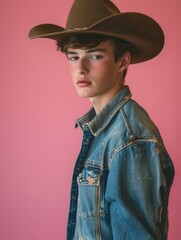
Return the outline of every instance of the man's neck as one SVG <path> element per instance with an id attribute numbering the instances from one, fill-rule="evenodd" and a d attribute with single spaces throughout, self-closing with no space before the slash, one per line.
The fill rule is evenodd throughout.
<path id="1" fill-rule="evenodd" d="M 92 104 L 92 106 L 93 106 L 96 113 L 97 115 L 104 107 L 105 106 L 106 106 L 111 99 L 122 89 L 124 85 L 122 85 L 119 90 L 118 88 L 117 91 L 112 92 L 108 95 L 104 96 L 106 97 L 100 96 L 98 96 L 90 98 L 89 99 Z"/>

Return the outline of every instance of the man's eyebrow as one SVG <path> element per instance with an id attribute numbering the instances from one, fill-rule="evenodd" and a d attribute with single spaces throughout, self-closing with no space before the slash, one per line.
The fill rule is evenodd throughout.
<path id="1" fill-rule="evenodd" d="M 85 51 L 89 53 L 94 52 L 106 52 L 106 49 L 100 48 L 95 48 L 91 49 L 88 49 Z"/>
<path id="2" fill-rule="evenodd" d="M 84 50 L 88 53 L 95 52 L 106 52 L 106 49 L 100 48 L 94 48 L 90 49 L 88 49 Z M 68 55 L 69 54 L 77 54 L 76 49 L 75 51 L 71 50 L 70 51 L 68 50 L 66 54 Z"/>
<path id="3" fill-rule="evenodd" d="M 71 54 L 77 54 L 77 52 L 72 51 L 68 51 L 67 50 L 66 55 Z"/>

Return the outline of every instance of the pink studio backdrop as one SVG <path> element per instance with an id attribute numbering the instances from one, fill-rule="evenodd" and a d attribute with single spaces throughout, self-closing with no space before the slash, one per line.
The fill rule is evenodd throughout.
<path id="1" fill-rule="evenodd" d="M 0 131 L 0 240 L 56 240 L 65 239 L 66 225 L 69 201 L 69 193 L 72 169 L 80 146 L 81 133 L 79 129 L 74 130 L 74 121 L 90 107 L 89 101 L 78 97 L 73 87 L 67 70 L 65 57 L 56 51 L 56 45 L 52 40 L 40 39 L 30 41 L 27 37 L 29 29 L 36 24 L 49 22 L 64 26 L 68 12 L 73 0 L 38 0 L 34 1 L 28 0 L 2 0 L 0 4 L 0 14 L 1 18 L 0 25 L 1 34 L 0 41 Z M 176 170 L 176 175 L 170 198 L 169 211 L 170 223 L 169 240 L 180 240 L 181 190 L 180 186 L 181 178 L 181 147 L 179 143 L 181 133 L 180 128 L 181 116 L 180 97 L 180 44 L 181 40 L 180 23 L 180 0 L 146 0 L 128 0 L 113 0 L 124 11 L 138 11 L 149 15 L 158 20 L 164 30 L 166 38 L 165 47 L 162 53 L 154 60 L 142 64 L 131 66 L 127 78 L 127 83 L 131 87 L 134 98 L 145 107 L 159 128 L 169 152 L 174 162 Z"/>

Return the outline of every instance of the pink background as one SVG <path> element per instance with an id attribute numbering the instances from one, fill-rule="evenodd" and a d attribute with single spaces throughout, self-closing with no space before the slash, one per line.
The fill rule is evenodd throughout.
<path id="1" fill-rule="evenodd" d="M 74 129 L 74 121 L 90 107 L 89 101 L 78 97 L 74 89 L 67 70 L 65 57 L 61 53 L 56 51 L 55 41 L 38 39 L 30 41 L 27 36 L 29 29 L 36 24 L 49 22 L 64 26 L 72 0 L 38 0 L 34 1 L 28 0 L 2 0 L 0 4 L 0 14 L 1 18 L 0 25 L 1 34 L 0 41 L 0 147 L 0 240 L 56 240 L 65 239 L 66 225 L 69 201 L 69 193 L 72 169 L 80 146 L 81 132 Z M 137 11 L 150 15 L 160 23 L 165 32 L 166 40 L 164 51 L 155 59 L 143 64 L 131 66 L 127 78 L 127 83 L 131 87 L 134 98 L 147 110 L 159 128 L 169 152 L 174 162 L 176 170 L 175 180 L 171 193 L 169 208 L 170 225 L 169 240 L 180 240 L 181 192 L 180 181 L 181 183 L 180 142 L 181 105 L 180 96 L 180 44 L 181 40 L 180 23 L 180 0 L 136 0 L 123 1 L 113 0 L 122 11 Z"/>

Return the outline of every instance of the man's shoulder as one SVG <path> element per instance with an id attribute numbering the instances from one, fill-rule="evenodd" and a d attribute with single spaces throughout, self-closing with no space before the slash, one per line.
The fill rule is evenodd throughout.
<path id="1" fill-rule="evenodd" d="M 149 137 L 147 136 L 154 137 L 160 137 L 159 134 L 157 127 L 151 118 L 146 110 L 134 100 L 132 99 L 131 99 L 121 108 L 120 109 L 119 114 L 120 114 L 123 120 L 128 131 L 132 132 L 137 138 L 142 137 Z"/>

